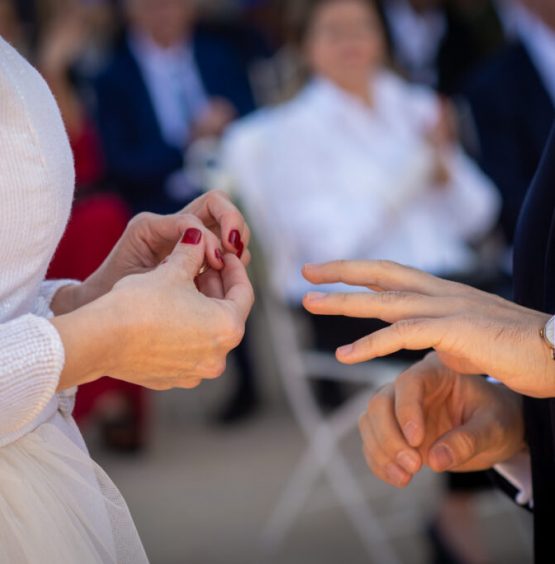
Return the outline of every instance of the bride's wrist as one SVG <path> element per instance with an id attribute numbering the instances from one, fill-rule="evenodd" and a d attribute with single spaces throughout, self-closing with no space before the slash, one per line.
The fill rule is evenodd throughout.
<path id="1" fill-rule="evenodd" d="M 50 320 L 58 332 L 63 343 L 65 354 L 65 361 L 59 384 L 58 391 L 94 381 L 103 376 L 108 375 L 117 376 L 123 359 L 125 326 L 125 316 L 118 312 L 117 305 L 109 296 L 105 297 L 68 313 L 55 317 Z"/>

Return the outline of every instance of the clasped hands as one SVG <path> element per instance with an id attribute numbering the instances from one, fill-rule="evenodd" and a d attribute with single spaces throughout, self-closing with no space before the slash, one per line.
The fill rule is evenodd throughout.
<path id="1" fill-rule="evenodd" d="M 485 469 L 507 460 L 525 447 L 520 394 L 536 397 L 552 397 L 555 393 L 555 363 L 538 333 L 550 316 L 520 306 L 501 298 L 458 283 L 443 280 L 417 270 L 386 261 L 351 262 L 341 261 L 320 265 L 306 265 L 304 276 L 314 284 L 344 283 L 365 288 L 364 292 L 328 294 L 314 292 L 305 296 L 304 305 L 312 314 L 375 318 L 388 322 L 389 326 L 337 350 L 338 361 L 348 364 L 360 363 L 404 349 L 433 351 L 373 397 L 360 421 L 365 456 L 369 466 L 378 477 L 397 487 L 405 487 L 424 464 L 436 471 L 469 471 Z M 499 384 L 487 381 L 480 375 L 491 375 Z"/>
<path id="2" fill-rule="evenodd" d="M 177 214 L 164 216 L 147 213 L 140 214 L 131 221 L 122 237 L 102 266 L 81 285 L 64 287 L 55 296 L 51 307 L 56 316 L 52 321 L 60 334 L 66 350 L 66 364 L 60 382 L 59 390 L 94 380 L 105 374 L 157 390 L 175 387 L 194 388 L 205 378 L 215 378 L 224 373 L 227 355 L 241 341 L 254 298 L 246 270 L 250 257 L 248 247 L 250 232 L 243 217 L 225 194 L 215 191 L 202 196 Z"/>

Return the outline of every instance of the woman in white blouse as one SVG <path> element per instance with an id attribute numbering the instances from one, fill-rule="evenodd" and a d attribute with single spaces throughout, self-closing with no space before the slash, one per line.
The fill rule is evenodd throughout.
<path id="1" fill-rule="evenodd" d="M 74 184 L 73 162 L 65 130 L 53 98 L 39 74 L 0 37 L 0 529 L 0 563 L 139 563 L 148 561 L 127 508 L 115 486 L 90 457 L 71 415 L 76 386 L 106 374 L 157 389 L 197 386 L 203 378 L 216 377 L 224 370 L 226 354 L 240 341 L 253 296 L 243 263 L 250 259 L 244 248 L 250 236 L 242 217 L 225 197 L 214 193 L 195 202 L 181 214 L 165 217 L 145 214 L 136 218 L 103 266 L 82 285 L 69 281 L 43 282 L 45 272 L 65 228 L 71 206 Z"/>
<path id="2" fill-rule="evenodd" d="M 474 269 L 476 257 L 469 244 L 482 238 L 496 225 L 500 202 L 496 188 L 466 156 L 451 135 L 445 106 L 431 90 L 409 84 L 385 67 L 385 45 L 379 20 L 369 0 L 349 2 L 300 2 L 295 44 L 308 71 L 306 86 L 289 102 L 244 120 L 230 130 L 224 149 L 224 162 L 252 218 L 262 226 L 257 230 L 267 248 L 275 288 L 286 301 L 298 305 L 309 286 L 299 273 L 304 263 L 346 258 L 378 258 L 394 260 L 438 274 L 455 275 Z"/>

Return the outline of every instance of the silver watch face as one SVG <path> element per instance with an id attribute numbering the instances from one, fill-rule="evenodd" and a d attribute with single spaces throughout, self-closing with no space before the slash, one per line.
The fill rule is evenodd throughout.
<path id="1" fill-rule="evenodd" d="M 551 346 L 555 348 L 555 317 L 553 317 L 546 323 L 545 330 L 545 338 Z"/>

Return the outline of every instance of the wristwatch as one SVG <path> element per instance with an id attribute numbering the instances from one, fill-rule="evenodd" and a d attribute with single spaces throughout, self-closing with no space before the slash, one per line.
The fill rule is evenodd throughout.
<path id="1" fill-rule="evenodd" d="M 555 359 L 555 316 L 549 319 L 546 323 L 544 327 L 540 331 L 540 335 L 551 350 L 551 354 L 554 361 Z"/>

